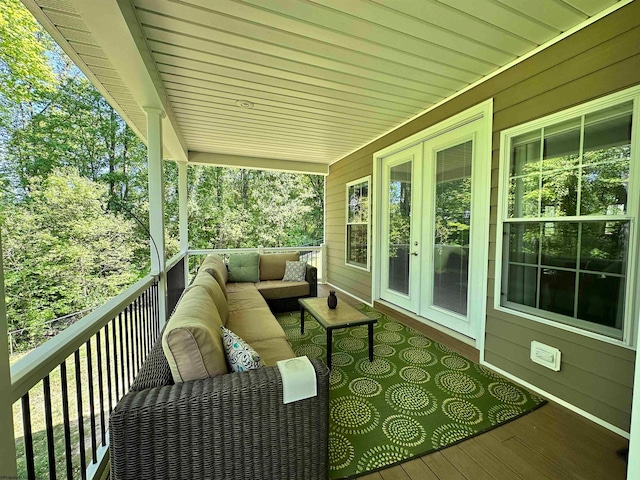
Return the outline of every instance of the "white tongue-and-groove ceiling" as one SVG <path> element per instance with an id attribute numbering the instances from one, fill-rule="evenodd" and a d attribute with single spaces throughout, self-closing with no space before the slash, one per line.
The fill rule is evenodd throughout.
<path id="1" fill-rule="evenodd" d="M 169 159 L 269 167 L 324 172 L 329 165 L 431 107 L 614 5 L 610 0 L 186 0 L 22 0 L 136 131 L 144 138 L 147 125 L 142 107 L 160 106 L 167 112 L 165 150 Z M 252 109 L 240 106 L 250 102 Z"/>

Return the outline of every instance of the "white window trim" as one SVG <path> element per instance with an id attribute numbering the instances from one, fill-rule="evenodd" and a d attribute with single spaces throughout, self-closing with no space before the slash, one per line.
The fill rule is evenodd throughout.
<path id="1" fill-rule="evenodd" d="M 635 350 L 637 346 L 635 337 L 638 326 L 638 313 L 640 289 L 640 279 L 638 279 L 638 251 L 640 244 L 639 219 L 640 189 L 640 85 L 630 88 L 524 124 L 500 132 L 500 148 L 497 220 L 496 237 L 496 253 L 494 289 L 494 310 L 506 313 L 615 345 Z M 623 336 L 621 340 L 510 308 L 501 305 L 501 297 L 503 270 L 504 222 L 507 212 L 507 206 L 510 153 L 510 139 L 549 124 L 557 123 L 585 114 L 617 105 L 626 101 L 633 101 L 633 117 L 631 151 L 630 179 L 627 215 L 632 219 L 630 223 L 629 266 L 625 296 L 626 302 Z"/>
<path id="2" fill-rule="evenodd" d="M 370 272 L 371 266 L 371 193 L 371 175 L 368 175 L 347 183 L 346 185 L 345 198 L 345 265 L 364 271 Z M 367 206 L 367 210 L 368 216 L 366 224 L 367 226 L 367 232 L 366 236 L 367 240 L 367 254 L 366 256 L 367 262 L 365 267 L 348 262 L 348 229 L 349 225 L 362 225 L 363 223 L 348 223 L 349 213 L 349 188 L 354 185 L 360 184 L 366 182 L 368 187 Z"/>

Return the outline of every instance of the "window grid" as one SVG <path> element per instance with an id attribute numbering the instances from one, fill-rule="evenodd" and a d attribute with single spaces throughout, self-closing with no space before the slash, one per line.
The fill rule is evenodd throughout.
<path id="1" fill-rule="evenodd" d="M 629 266 L 631 223 L 632 217 L 629 205 L 629 198 L 626 199 L 624 213 L 615 212 L 596 215 L 585 213 L 582 205 L 585 171 L 599 166 L 614 165 L 624 158 L 629 164 L 626 176 L 618 179 L 628 192 L 632 174 L 630 157 L 616 156 L 585 164 L 585 139 L 587 115 L 598 112 L 598 110 L 592 110 L 579 116 L 580 137 L 577 164 L 572 164 L 568 167 L 545 170 L 545 132 L 550 128 L 561 123 L 569 123 L 578 116 L 537 128 L 540 138 L 537 166 L 534 172 L 517 175 L 519 169 L 513 140 L 520 136 L 537 133 L 534 127 L 528 132 L 522 132 L 508 137 L 509 158 L 506 195 L 502 198 L 508 207 L 505 211 L 506 217 L 502 219 L 507 247 L 511 242 L 509 226 L 539 222 L 536 264 L 512 261 L 510 249 L 504 250 L 507 269 L 503 269 L 501 295 L 510 307 L 515 303 L 508 300 L 509 276 L 510 266 L 536 267 L 536 278 L 535 309 L 547 313 L 543 317 L 553 319 L 559 315 L 552 311 L 540 309 L 543 268 L 576 273 L 573 291 L 573 319 L 580 323 L 588 323 L 593 321 L 579 319 L 580 301 L 580 283 L 582 274 L 599 275 L 603 278 L 620 278 L 621 291 L 628 292 L 627 275 Z M 627 236 L 622 258 L 623 264 L 622 273 L 598 271 L 581 268 L 583 249 L 583 225 L 594 222 L 613 222 L 626 224 Z M 543 233 L 545 224 L 577 222 L 577 242 L 575 256 L 575 268 L 570 268 L 543 264 Z M 573 170 L 577 178 L 575 215 L 565 216 L 544 216 L 543 195 L 543 180 L 545 176 Z M 538 176 L 537 216 L 527 216 L 526 189 L 525 179 Z M 625 294 L 620 306 L 622 319 L 627 318 L 626 311 L 629 303 Z M 636 123 L 635 102 L 631 111 L 632 122 Z M 522 170 L 526 170 L 528 160 L 525 149 Z M 611 205 L 604 205 L 606 213 L 612 210 Z M 532 308 L 522 304 L 524 312 Z M 554 197 L 554 207 L 558 205 L 558 198 Z M 619 333 L 623 335 L 625 329 L 624 323 Z M 604 146 L 596 151 L 611 148 Z M 525 139 L 520 145 L 530 143 Z M 602 112 L 608 107 L 602 107 Z M 522 183 L 517 185 L 520 178 Z M 520 304 L 515 302 L 516 308 Z M 616 117 L 612 115 L 607 119 Z"/>

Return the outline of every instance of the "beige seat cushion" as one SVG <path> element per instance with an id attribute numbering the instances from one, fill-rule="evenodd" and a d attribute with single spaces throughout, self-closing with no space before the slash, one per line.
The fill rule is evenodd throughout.
<path id="1" fill-rule="evenodd" d="M 296 252 L 292 253 L 266 254 L 260 254 L 259 270 L 260 276 L 260 281 L 269 280 L 282 280 L 284 276 L 286 264 L 286 260 L 293 261 L 299 261 L 299 253 Z"/>
<path id="2" fill-rule="evenodd" d="M 260 356 L 266 366 L 275 366 L 278 361 L 297 357 L 291 348 L 291 347 L 285 338 L 280 337 L 260 341 L 252 343 L 251 345 Z"/>
<path id="3" fill-rule="evenodd" d="M 214 302 L 206 288 L 197 284 L 186 291 L 165 329 L 162 340 L 163 349 L 171 370 L 174 382 L 178 383 L 210 377 L 228 373 L 226 359 L 222 343 L 221 319 Z"/>
<path id="4" fill-rule="evenodd" d="M 238 292 L 230 293 L 228 297 L 228 308 L 230 312 L 235 312 L 235 311 L 267 307 L 267 303 L 258 290 L 254 288 L 253 290 L 246 290 Z"/>
<path id="5" fill-rule="evenodd" d="M 253 346 L 253 342 L 271 338 L 281 337 L 285 338 L 286 334 L 271 312 L 269 308 L 265 307 L 248 310 L 235 311 L 230 313 L 227 327 Z"/>
<path id="6" fill-rule="evenodd" d="M 308 282 L 287 282 L 275 280 L 269 281 L 262 281 L 256 284 L 256 287 L 262 296 L 266 299 L 279 299 L 309 295 L 310 291 L 310 286 Z"/>
<path id="7" fill-rule="evenodd" d="M 229 311 L 227 300 L 217 280 L 210 275 L 208 271 L 200 271 L 197 275 L 192 284 L 192 285 L 199 285 L 205 288 L 213 300 L 220 316 L 223 325 L 226 325 Z"/>
<path id="8" fill-rule="evenodd" d="M 247 291 L 257 291 L 256 288 L 255 283 L 249 282 L 240 282 L 236 283 L 227 283 L 227 291 L 228 295 L 235 293 Z"/>

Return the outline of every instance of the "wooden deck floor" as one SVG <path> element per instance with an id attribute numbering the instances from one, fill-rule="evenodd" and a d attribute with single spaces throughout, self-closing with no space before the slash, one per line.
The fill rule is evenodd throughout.
<path id="1" fill-rule="evenodd" d="M 627 440 L 559 405 L 550 402 L 537 410 L 507 424 L 451 447 L 359 478 L 366 480 L 565 480 L 573 479 L 590 480 L 624 480 L 626 475 L 626 462 L 616 455 L 617 450 L 628 447 Z M 327 296 L 329 288 L 325 285 L 319 285 L 318 296 Z M 339 301 L 356 304 L 352 299 L 338 292 Z M 445 344 L 447 338 L 437 338 Z M 454 341 L 449 347 L 457 347 Z"/>

